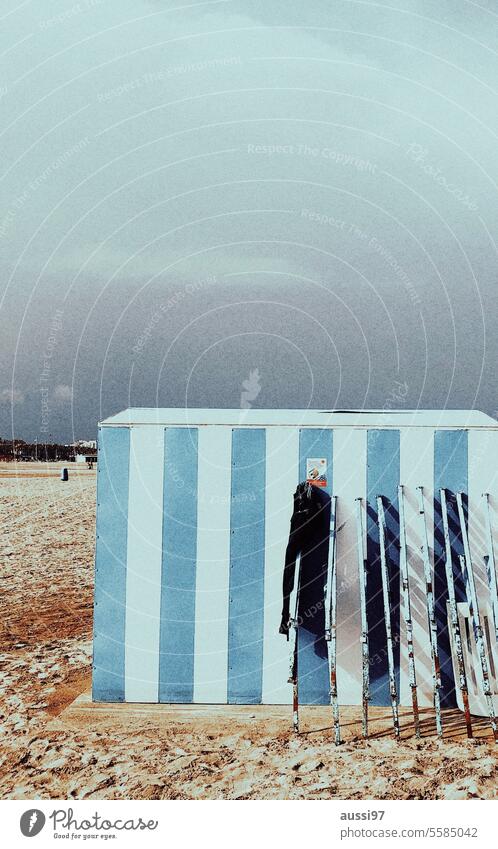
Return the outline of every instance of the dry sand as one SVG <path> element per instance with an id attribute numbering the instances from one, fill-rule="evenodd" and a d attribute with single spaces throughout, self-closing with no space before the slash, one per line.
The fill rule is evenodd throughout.
<path id="1" fill-rule="evenodd" d="M 308 798 L 372 799 L 418 798 L 431 799 L 498 798 L 497 757 L 486 721 L 476 721 L 478 735 L 475 741 L 464 740 L 462 718 L 458 711 L 445 713 L 446 741 L 436 742 L 432 712 L 423 712 L 423 739 L 417 742 L 411 734 L 410 714 L 402 710 L 403 740 L 399 745 L 391 737 L 387 711 L 373 711 L 372 738 L 366 743 L 359 739 L 358 710 L 342 709 L 345 743 L 337 749 L 333 746 L 329 711 L 324 708 L 303 709 L 302 733 L 297 737 L 289 730 L 290 716 L 288 708 L 128 706 L 91 706 L 88 695 L 91 672 L 92 595 L 96 473 L 70 466 L 70 482 L 61 482 L 57 465 L 27 464 L 18 468 L 0 463 L 0 565 L 1 569 L 0 624 L 2 640 L 0 683 L 0 798 L 118 799 L 123 798 L 269 799 Z"/>

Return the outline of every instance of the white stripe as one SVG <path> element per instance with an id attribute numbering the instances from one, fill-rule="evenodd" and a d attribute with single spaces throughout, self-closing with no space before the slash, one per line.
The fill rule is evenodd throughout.
<path id="1" fill-rule="evenodd" d="M 164 430 L 160 428 L 131 427 L 130 453 L 127 561 L 126 596 L 125 701 L 158 702 L 160 610 L 162 549 L 164 449 Z"/>
<path id="2" fill-rule="evenodd" d="M 401 429 L 400 440 L 400 482 L 404 488 L 404 498 L 411 610 L 413 625 L 414 652 L 417 680 L 417 691 L 420 707 L 432 705 L 433 695 L 430 644 L 427 615 L 423 562 L 421 552 L 422 541 L 421 520 L 418 511 L 418 486 L 424 486 L 424 497 L 431 561 L 433 565 L 433 514 L 434 458 L 434 432 L 424 428 Z M 401 659 L 400 682 L 400 704 L 411 706 L 411 697 L 409 684 L 406 648 L 406 632 L 402 606 L 403 596 L 400 586 L 400 653 Z"/>
<path id="3" fill-rule="evenodd" d="M 199 429 L 198 446 L 199 463 L 198 468 L 198 514 L 197 543 L 195 648 L 194 659 L 194 703 L 227 703 L 227 697 L 230 540 L 231 466 L 231 429 L 227 427 L 206 426 Z"/>
<path id="4" fill-rule="evenodd" d="M 281 615 L 283 570 L 293 508 L 293 495 L 299 479 L 299 429 L 290 427 L 275 427 L 266 430 L 266 491 L 264 601 L 264 638 L 262 704 L 289 704 L 292 699 L 292 687 L 287 683 L 289 663 L 289 644 L 284 636 L 278 633 Z"/>
<path id="5" fill-rule="evenodd" d="M 362 687 L 361 626 L 360 620 L 356 520 L 356 497 L 366 498 L 367 430 L 334 430 L 333 441 L 332 493 L 337 496 L 337 515 L 336 519 L 337 533 L 337 670 L 338 696 L 340 704 L 361 704 L 361 691 Z M 366 547 L 366 518 L 364 514 L 364 542 Z"/>
<path id="6" fill-rule="evenodd" d="M 489 492 L 490 513 L 493 530 L 498 531 L 498 432 L 489 430 L 474 432 L 470 431 L 468 435 L 468 452 L 469 506 L 468 522 L 469 542 L 479 603 L 484 607 L 489 607 L 489 592 L 484 559 L 487 552 L 486 532 L 484 506 L 481 496 L 483 492 Z M 495 556 L 498 552 L 498 543 L 495 535 Z"/>

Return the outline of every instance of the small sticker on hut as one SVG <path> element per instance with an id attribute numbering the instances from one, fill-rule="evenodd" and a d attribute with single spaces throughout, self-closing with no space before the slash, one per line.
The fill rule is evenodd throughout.
<path id="1" fill-rule="evenodd" d="M 306 478 L 307 482 L 320 487 L 327 487 L 327 460 L 324 458 L 307 458 L 306 463 Z"/>

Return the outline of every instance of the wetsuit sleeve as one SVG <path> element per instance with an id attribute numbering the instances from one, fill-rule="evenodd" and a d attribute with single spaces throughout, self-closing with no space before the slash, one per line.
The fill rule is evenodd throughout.
<path id="1" fill-rule="evenodd" d="M 301 550 L 302 540 L 302 535 L 299 521 L 294 513 L 291 520 L 290 533 L 286 551 L 283 578 L 283 601 L 281 625 L 280 624 L 279 633 L 288 634 L 289 629 L 290 609 L 290 597 L 294 587 L 297 557 Z"/>

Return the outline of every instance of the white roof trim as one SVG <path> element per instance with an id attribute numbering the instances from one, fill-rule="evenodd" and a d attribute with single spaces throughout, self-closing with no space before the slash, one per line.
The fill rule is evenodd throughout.
<path id="1" fill-rule="evenodd" d="M 498 428 L 498 421 L 479 411 L 471 410 L 328 410 L 247 409 L 153 408 L 129 408 L 101 422 L 101 426 L 131 426 L 135 425 L 190 426 L 215 425 L 241 427 L 256 427 L 279 426 L 379 428 L 424 427 L 449 429 L 474 428 Z"/>

